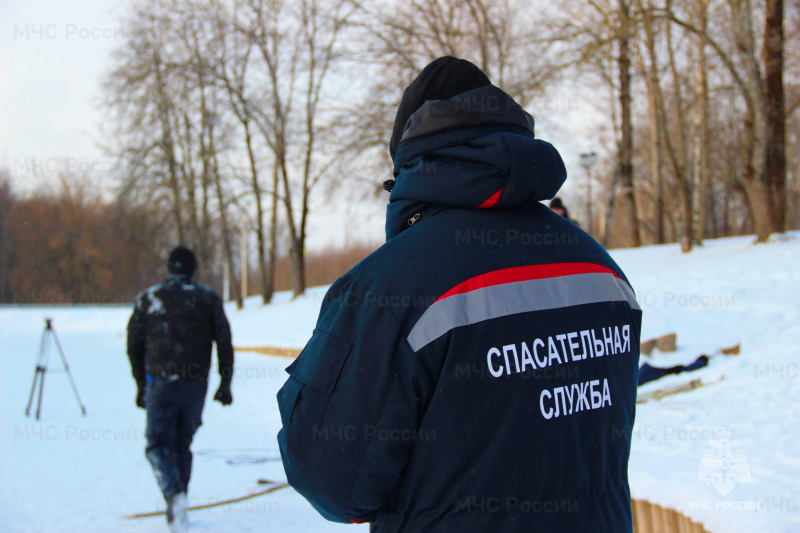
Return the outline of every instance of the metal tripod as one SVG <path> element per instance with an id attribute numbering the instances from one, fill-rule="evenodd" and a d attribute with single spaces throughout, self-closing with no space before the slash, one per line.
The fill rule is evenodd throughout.
<path id="1" fill-rule="evenodd" d="M 38 382 L 39 389 L 35 419 L 40 419 L 44 385 L 44 378 L 48 370 L 47 366 L 49 358 L 50 348 L 50 339 L 53 339 L 58 350 L 64 369 L 49 370 L 52 372 L 57 372 L 61 371 L 66 373 L 69 379 L 76 399 L 84 417 L 86 414 L 86 409 L 82 403 L 76 386 L 69 369 L 64 353 L 52 324 L 52 319 L 45 318 L 46 325 L 42 335 L 35 371 L 33 383 L 27 407 L 25 412 L 26 416 L 29 416 Z"/>

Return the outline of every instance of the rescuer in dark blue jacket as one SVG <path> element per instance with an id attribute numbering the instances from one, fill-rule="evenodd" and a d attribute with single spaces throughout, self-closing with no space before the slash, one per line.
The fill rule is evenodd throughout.
<path id="1" fill-rule="evenodd" d="M 623 273 L 601 246 L 579 228 L 538 202 L 554 197 L 567 175 L 556 148 L 534 137 L 534 119 L 470 62 L 445 56 L 428 65 L 406 91 L 397 116 L 391 145 L 395 180 L 384 185 L 391 190 L 386 223 L 387 242 L 341 278 L 328 291 L 312 339 L 287 371 L 291 375 L 277 396 L 284 429 L 277 436 L 288 480 L 325 518 L 339 522 L 371 522 L 373 532 L 624 532 L 632 529 L 627 467 L 635 405 L 641 310 Z"/>

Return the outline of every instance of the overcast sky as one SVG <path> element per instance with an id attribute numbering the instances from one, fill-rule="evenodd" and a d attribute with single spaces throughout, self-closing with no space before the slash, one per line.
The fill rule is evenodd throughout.
<path id="1" fill-rule="evenodd" d="M 101 116 L 98 109 L 101 76 L 107 65 L 110 52 L 124 38 L 116 21 L 119 3 L 94 0 L 71 0 L 67 2 L 55 2 L 48 0 L 4 0 L 0 4 L 1 37 L 0 62 L 2 107 L 0 111 L 0 163 L 15 176 L 29 176 L 34 168 L 53 170 L 57 161 L 66 159 L 67 163 L 80 168 L 89 167 L 100 171 L 113 163 L 104 158 L 98 146 Z"/>
<path id="2" fill-rule="evenodd" d="M 31 175 L 50 173 L 65 162 L 73 168 L 91 170 L 93 175 L 101 175 L 115 163 L 105 157 L 100 147 L 103 116 L 99 108 L 102 76 L 110 66 L 110 53 L 124 38 L 125 30 L 117 21 L 125 5 L 124 1 L 92 0 L 1 0 L 0 5 L 0 158 L 0 166 L 6 167 L 16 179 L 14 186 L 24 190 L 48 185 Z M 577 198 L 584 176 L 578 164 L 578 156 L 581 151 L 597 149 L 588 139 L 595 137 L 597 114 L 588 100 L 575 94 L 556 94 L 533 102 L 532 111 L 537 120 L 537 136 L 553 142 L 562 153 L 571 177 L 564 189 L 567 198 L 572 194 Z M 348 237 L 351 241 L 380 239 L 382 234 L 382 205 L 356 206 L 318 200 L 310 231 L 310 249 L 330 243 L 343 244 L 341 226 L 349 226 Z"/>

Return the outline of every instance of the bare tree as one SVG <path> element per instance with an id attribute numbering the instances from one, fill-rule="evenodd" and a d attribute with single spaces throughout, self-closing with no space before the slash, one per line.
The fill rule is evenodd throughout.
<path id="1" fill-rule="evenodd" d="M 781 137 L 777 130 L 784 126 L 774 126 L 776 118 L 768 108 L 769 90 L 766 86 L 756 47 L 756 37 L 753 22 L 753 6 L 750 0 L 726 0 L 730 15 L 730 33 L 734 46 L 733 50 L 726 49 L 714 36 L 667 9 L 667 15 L 671 21 L 695 35 L 701 36 L 714 52 L 728 73 L 745 105 L 745 111 L 743 119 L 744 149 L 748 155 L 742 181 L 758 242 L 766 241 L 770 234 L 783 229 L 776 224 L 776 220 L 784 215 L 772 215 L 782 212 L 782 203 L 777 203 L 772 190 L 780 190 L 785 182 L 785 168 L 779 163 L 773 172 L 784 175 L 783 179 L 771 178 L 770 169 L 774 163 L 769 162 L 771 146 L 767 144 L 768 129 L 772 131 L 770 139 L 780 141 Z M 776 78 L 773 69 L 783 61 L 776 61 L 774 55 L 782 45 L 782 38 L 777 40 L 768 39 L 771 53 L 772 84 Z M 768 16 L 769 31 L 774 31 L 770 24 L 774 25 L 779 18 L 782 26 L 782 17 Z"/>
<path id="2" fill-rule="evenodd" d="M 555 71 L 543 61 L 548 44 L 542 41 L 534 58 L 527 52 L 536 41 L 532 27 L 523 23 L 525 15 L 532 15 L 531 4 L 505 0 L 411 0 L 391 3 L 372 1 L 357 2 L 362 16 L 361 24 L 371 37 L 368 52 L 381 66 L 385 77 L 393 76 L 401 91 L 426 64 L 440 56 L 451 55 L 473 60 L 498 86 L 503 88 L 523 104 L 527 104 L 544 79 Z"/>
<path id="3" fill-rule="evenodd" d="M 221 250 L 227 263 L 232 265 L 233 251 L 227 236 L 230 230 L 225 212 L 230 206 L 228 187 L 222 184 L 230 174 L 219 166 L 220 154 L 231 147 L 228 111 L 221 104 L 220 91 L 212 74 L 218 45 L 212 19 L 191 0 L 181 0 L 166 7 L 160 0 L 144 0 L 132 6 L 126 25 L 132 29 L 128 38 L 115 52 L 115 65 L 106 78 L 106 105 L 117 127 L 110 149 L 126 164 L 119 195 L 129 200 L 166 202 L 169 206 L 176 240 L 193 248 L 204 267 L 198 274 L 202 281 L 208 281 L 213 273 L 214 257 Z M 222 251 L 216 244 L 216 235 L 222 235 Z M 243 295 L 235 294 L 240 307 Z"/>
<path id="4" fill-rule="evenodd" d="M 262 174 L 262 159 L 257 154 L 260 148 L 257 142 L 258 122 L 264 116 L 258 111 L 265 101 L 263 90 L 258 90 L 259 81 L 258 76 L 252 72 L 255 47 L 248 37 L 249 31 L 241 31 L 241 21 L 236 18 L 238 9 L 230 10 L 224 5 L 215 2 L 212 6 L 210 16 L 213 20 L 219 46 L 219 53 L 212 73 L 221 85 L 227 97 L 229 107 L 241 127 L 247 162 L 246 181 L 251 191 L 255 209 L 254 220 L 257 248 L 257 258 L 261 289 L 262 302 L 268 305 L 274 292 L 275 258 L 278 192 L 277 181 L 273 180 L 271 192 L 264 186 Z M 271 223 L 268 230 L 265 222 L 266 212 L 265 197 L 267 193 L 271 199 Z"/>
<path id="5" fill-rule="evenodd" d="M 688 115 L 690 106 L 684 91 L 685 78 L 682 74 L 679 65 L 679 51 L 675 45 L 672 27 L 668 24 L 660 27 L 663 34 L 666 58 L 663 62 L 659 60 L 656 42 L 657 19 L 653 15 L 654 8 L 650 1 L 645 9 L 640 1 L 639 8 L 642 14 L 645 39 L 645 45 L 647 49 L 646 86 L 653 104 L 651 108 L 651 121 L 660 131 L 656 137 L 660 145 L 656 150 L 665 154 L 672 170 L 672 178 L 679 202 L 677 211 L 680 227 L 679 239 L 682 251 L 689 252 L 696 241 L 695 226 L 695 195 L 697 190 L 692 156 L 704 149 L 701 138 L 690 148 L 693 133 Z M 670 106 L 664 91 L 665 81 L 660 74 L 663 69 L 669 72 L 671 81 L 671 104 Z M 672 0 L 667 0 L 666 8 L 671 9 Z M 661 191 L 659 202 L 663 202 L 663 191 Z"/>
<path id="6" fill-rule="evenodd" d="M 636 246 L 641 243 L 641 230 L 637 205 L 636 178 L 633 165 L 634 157 L 633 104 L 635 95 L 634 76 L 631 67 L 631 56 L 635 40 L 638 21 L 628 0 L 602 0 L 589 3 L 574 1 L 560 3 L 550 18 L 545 20 L 546 26 L 537 28 L 546 39 L 558 43 L 559 56 L 556 65 L 573 75 L 605 84 L 615 102 L 607 107 L 611 125 L 616 137 L 616 163 L 608 188 L 604 230 L 602 240 L 604 245 L 609 245 L 613 227 L 618 226 L 625 244 Z M 615 215 L 618 208 L 622 215 L 621 219 Z"/>
<path id="7" fill-rule="evenodd" d="M 106 108 L 118 126 L 112 137 L 120 140 L 118 146 L 108 146 L 109 150 L 118 155 L 127 171 L 127 177 L 122 189 L 123 193 L 144 189 L 167 191 L 170 211 L 178 241 L 186 242 L 186 225 L 174 136 L 177 120 L 174 101 L 167 86 L 170 80 L 163 55 L 164 45 L 162 38 L 164 22 L 157 12 L 157 2 L 148 2 L 135 8 L 126 22 L 131 31 L 129 39 L 114 54 L 115 67 L 106 78 Z"/>
<path id="8" fill-rule="evenodd" d="M 255 46 L 268 83 L 270 104 L 258 126 L 273 154 L 281 187 L 280 200 L 283 204 L 289 236 L 293 294 L 299 297 L 306 289 L 305 270 L 305 245 L 311 195 L 325 176 L 336 158 L 323 158 L 317 142 L 320 132 L 324 130 L 322 101 L 332 67 L 339 58 L 340 39 L 350 4 L 344 0 L 323 4 L 309 0 L 299 0 L 294 10 L 280 2 L 273 0 L 246 0 L 244 7 L 247 18 L 240 26 Z"/>

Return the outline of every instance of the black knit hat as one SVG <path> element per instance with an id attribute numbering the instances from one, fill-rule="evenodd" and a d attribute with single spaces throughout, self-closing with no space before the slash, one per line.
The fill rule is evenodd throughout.
<path id="1" fill-rule="evenodd" d="M 170 253 L 167 263 L 167 267 L 170 273 L 175 274 L 183 274 L 191 276 L 195 271 L 197 267 L 197 259 L 190 249 L 182 245 L 174 248 Z"/>
<path id="2" fill-rule="evenodd" d="M 489 78 L 475 65 L 469 61 L 449 56 L 445 56 L 437 59 L 426 66 L 417 77 L 406 89 L 397 111 L 389 148 L 392 159 L 394 158 L 406 124 L 411 115 L 415 112 L 428 100 L 435 100 L 448 99 L 459 94 L 491 84 Z"/>

